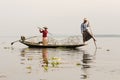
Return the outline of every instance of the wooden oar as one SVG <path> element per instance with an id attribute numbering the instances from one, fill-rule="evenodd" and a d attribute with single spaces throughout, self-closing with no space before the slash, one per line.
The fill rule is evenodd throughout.
<path id="1" fill-rule="evenodd" d="M 33 36 L 28 38 L 27 38 L 24 40 L 30 39 L 35 37 L 39 37 L 37 36 Z M 14 43 L 19 41 L 20 40 L 15 40 L 17 41 L 11 42 L 11 45 L 15 44 Z"/>
<path id="2" fill-rule="evenodd" d="M 89 26 L 90 32 L 94 39 L 95 39 L 95 38 L 92 31 L 90 24 Z M 95 46 L 97 49 L 97 46 L 95 40 L 94 41 Z M 89 25 L 89 22 L 88 23 Z"/>

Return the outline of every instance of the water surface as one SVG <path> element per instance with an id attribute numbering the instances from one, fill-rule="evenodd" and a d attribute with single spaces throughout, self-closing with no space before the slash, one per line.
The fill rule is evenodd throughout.
<path id="1" fill-rule="evenodd" d="M 95 49 L 95 47 L 93 42 L 91 39 L 85 47 L 81 47 L 74 49 L 68 49 L 62 48 L 50 49 L 46 48 L 42 49 L 34 48 L 27 48 L 27 46 L 25 46 L 19 43 L 15 43 L 15 44 L 11 46 L 10 43 L 13 39 L 7 38 L 1 39 L 0 45 L 0 80 L 119 80 L 120 78 L 119 73 L 120 75 L 120 62 L 119 64 L 120 58 L 119 59 L 120 53 L 119 55 L 120 49 L 119 50 L 120 43 L 119 45 L 120 38 L 118 37 L 97 37 L 97 43 L 98 49 Z"/>

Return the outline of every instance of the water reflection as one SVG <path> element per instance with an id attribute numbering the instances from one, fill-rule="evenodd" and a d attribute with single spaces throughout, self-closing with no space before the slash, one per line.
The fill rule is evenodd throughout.
<path id="1" fill-rule="evenodd" d="M 41 58 L 40 56 L 41 56 L 40 52 L 42 51 L 38 49 L 26 48 L 24 49 L 22 49 L 21 52 L 21 64 L 24 65 L 25 65 L 25 70 L 28 74 L 33 73 L 36 71 L 38 72 L 39 71 L 39 67 L 41 60 L 40 62 Z"/>
<path id="2" fill-rule="evenodd" d="M 48 53 L 48 49 L 47 48 L 43 48 L 42 51 L 43 65 L 42 66 L 46 72 L 47 70 L 48 72 L 48 68 L 49 69 L 53 71 L 54 69 L 61 68 L 59 66 L 62 62 L 61 61 L 61 57 L 59 56 L 58 58 L 54 53 L 54 55 L 51 53 Z M 54 50 L 53 52 L 55 52 Z M 50 54 L 50 56 L 48 55 Z M 52 56 L 51 57 L 51 55 L 52 55 Z"/>
<path id="3" fill-rule="evenodd" d="M 89 76 L 89 69 L 90 69 L 92 65 L 89 63 L 92 63 L 95 58 L 96 53 L 97 49 L 96 48 L 93 54 L 91 54 L 88 52 L 86 51 L 88 50 L 84 50 L 82 51 L 83 53 L 83 57 L 82 61 L 83 65 L 82 63 L 82 68 L 81 69 L 83 73 L 81 75 L 82 80 L 83 79 L 87 79 Z"/>
<path id="4" fill-rule="evenodd" d="M 43 63 L 42 67 L 43 67 L 46 72 L 48 69 L 48 62 L 49 64 L 48 59 L 48 53 L 47 48 L 43 48 L 42 51 Z"/>
<path id="5" fill-rule="evenodd" d="M 82 79 L 86 79 L 89 78 L 89 72 L 91 71 L 88 71 L 92 68 L 92 64 L 95 58 L 96 50 L 94 53 L 90 54 L 90 52 L 86 50 L 80 49 L 52 49 L 44 48 L 40 49 L 36 48 L 38 49 L 30 48 L 26 48 L 21 50 L 21 64 L 25 66 L 25 71 L 29 74 L 35 74 L 43 76 L 45 75 L 43 75 L 44 73 L 48 74 L 52 74 L 51 73 L 55 75 L 62 75 L 63 73 L 67 73 L 67 75 L 72 74 L 74 75 L 74 77 L 78 77 Z M 71 71 L 75 71 L 73 70 L 77 70 L 76 74 L 80 75 L 79 76 L 75 76 L 74 73 Z M 46 79 L 46 75 L 44 79 L 48 80 L 52 80 L 55 78 Z M 78 69 L 80 70 L 78 71 L 77 68 Z M 59 73 L 59 74 L 56 73 L 60 72 Z M 43 73 L 41 74 L 39 73 Z"/>
<path id="6" fill-rule="evenodd" d="M 42 48 L 41 49 L 35 48 L 24 48 L 26 49 L 22 49 L 21 52 L 21 64 L 28 65 L 26 66 L 27 72 L 27 73 L 31 73 L 33 71 L 33 67 L 35 67 L 39 65 L 39 67 L 36 67 L 40 70 L 47 71 L 50 69 L 52 69 L 52 71 L 57 68 L 59 68 L 60 63 L 61 64 L 60 60 L 61 61 L 60 55 L 59 57 L 55 55 L 57 54 L 55 53 L 58 53 L 58 50 L 54 49 Z M 49 52 L 50 50 L 50 54 Z"/>

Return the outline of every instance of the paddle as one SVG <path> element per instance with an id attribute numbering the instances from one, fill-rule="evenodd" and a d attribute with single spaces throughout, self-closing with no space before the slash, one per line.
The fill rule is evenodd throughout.
<path id="1" fill-rule="evenodd" d="M 91 35 L 92 35 L 94 39 L 95 39 L 95 38 L 92 31 L 90 24 L 89 26 L 89 21 L 88 23 L 89 27 Z M 97 46 L 95 40 L 93 40 L 96 48 L 97 48 Z"/>
<path id="2" fill-rule="evenodd" d="M 33 36 L 28 38 L 27 38 L 24 40 L 30 39 L 35 37 L 39 37 L 37 36 Z M 11 45 L 15 44 L 14 43 L 19 41 L 20 40 L 15 40 L 17 41 L 11 42 Z"/>

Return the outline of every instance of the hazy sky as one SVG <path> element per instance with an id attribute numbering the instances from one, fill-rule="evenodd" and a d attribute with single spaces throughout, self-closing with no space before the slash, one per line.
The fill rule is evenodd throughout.
<path id="1" fill-rule="evenodd" d="M 80 29 L 80 24 L 81 24 L 84 17 L 88 18 L 90 22 L 94 34 L 120 34 L 120 0 L 0 0 L 0 35 L 10 35 L 12 36 L 17 35 L 15 36 L 24 35 L 34 35 L 39 34 L 37 27 L 47 26 L 49 28 L 49 32 L 53 33 L 54 34 L 73 34 L 77 35 L 81 34 Z"/>

